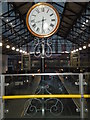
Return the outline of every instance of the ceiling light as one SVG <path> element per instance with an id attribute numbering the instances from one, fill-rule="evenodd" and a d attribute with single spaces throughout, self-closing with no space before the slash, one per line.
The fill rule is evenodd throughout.
<path id="1" fill-rule="evenodd" d="M 11 25 L 13 24 L 11 23 L 10 23 Z"/>
<path id="2" fill-rule="evenodd" d="M 76 52 L 78 52 L 78 49 L 76 49 Z"/>
<path id="3" fill-rule="evenodd" d="M 27 52 L 24 53 L 27 54 Z"/>
<path id="4" fill-rule="evenodd" d="M 88 47 L 90 47 L 90 44 L 88 44 Z"/>
<path id="5" fill-rule="evenodd" d="M 7 19 L 6 21 L 8 22 L 10 20 Z"/>
<path id="6" fill-rule="evenodd" d="M 79 49 L 80 50 L 82 50 L 81 46 Z"/>
<path id="7" fill-rule="evenodd" d="M 0 46 L 2 46 L 2 43 L 0 41 Z"/>
<path id="8" fill-rule="evenodd" d="M 84 27 L 84 25 L 81 26 Z"/>
<path id="9" fill-rule="evenodd" d="M 25 53 L 25 51 L 22 52 Z"/>
<path id="10" fill-rule="evenodd" d="M 26 81 L 29 82 L 29 80 Z"/>
<path id="11" fill-rule="evenodd" d="M 9 49 L 10 47 L 10 45 L 6 45 L 6 48 Z"/>
<path id="12" fill-rule="evenodd" d="M 87 24 L 88 20 L 88 18 L 86 21 Z"/>
<path id="13" fill-rule="evenodd" d="M 83 46 L 83 49 L 86 49 L 86 46 Z"/>
<path id="14" fill-rule="evenodd" d="M 23 62 L 21 61 L 17 62 L 20 64 Z"/>
<path id="15" fill-rule="evenodd" d="M 12 50 L 15 50 L 15 47 L 12 47 Z"/>
<path id="16" fill-rule="evenodd" d="M 85 22 L 82 23 L 85 25 Z"/>
<path id="17" fill-rule="evenodd" d="M 16 51 L 18 52 L 19 50 L 17 47 Z"/>
<path id="18" fill-rule="evenodd" d="M 70 53 L 67 51 L 65 51 L 65 53 Z"/>
<path id="19" fill-rule="evenodd" d="M 73 51 L 70 52 L 73 53 Z"/>
<path id="20" fill-rule="evenodd" d="M 20 50 L 20 53 L 22 53 L 22 50 Z"/>
<path id="21" fill-rule="evenodd" d="M 76 50 L 73 50 L 73 52 L 76 52 Z"/>

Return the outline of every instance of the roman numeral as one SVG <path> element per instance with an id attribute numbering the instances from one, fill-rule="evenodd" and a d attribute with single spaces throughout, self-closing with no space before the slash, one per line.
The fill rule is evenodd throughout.
<path id="1" fill-rule="evenodd" d="M 49 8 L 47 11 L 48 14 L 49 10 Z"/>
<path id="2" fill-rule="evenodd" d="M 32 14 L 32 16 L 36 17 L 36 15 Z"/>
<path id="3" fill-rule="evenodd" d="M 50 31 L 49 27 L 48 30 Z"/>
<path id="4" fill-rule="evenodd" d="M 39 13 L 41 12 L 37 9 L 35 10 Z"/>
<path id="5" fill-rule="evenodd" d="M 31 26 L 35 28 L 36 26 L 36 24 L 34 24 Z"/>
<path id="6" fill-rule="evenodd" d="M 54 24 L 51 23 L 50 26 L 53 27 L 54 27 Z"/>
<path id="7" fill-rule="evenodd" d="M 51 21 L 55 21 L 55 19 L 51 19 Z"/>
<path id="8" fill-rule="evenodd" d="M 44 12 L 44 8 L 41 8 L 41 11 Z"/>
<path id="9" fill-rule="evenodd" d="M 54 15 L 52 14 L 54 13 L 50 14 L 50 16 Z"/>
<path id="10" fill-rule="evenodd" d="M 38 28 L 35 30 L 39 32 L 41 30 Z"/>
<path id="11" fill-rule="evenodd" d="M 35 18 L 34 20 L 31 20 L 31 22 L 35 22 Z"/>

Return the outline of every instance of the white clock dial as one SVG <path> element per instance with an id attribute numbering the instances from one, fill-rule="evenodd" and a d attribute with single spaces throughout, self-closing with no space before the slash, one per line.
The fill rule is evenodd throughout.
<path id="1" fill-rule="evenodd" d="M 31 32 L 35 35 L 42 38 L 43 37 L 47 37 L 53 34 L 54 34 L 54 30 L 56 33 L 57 28 L 58 30 L 59 22 L 59 16 L 55 9 L 50 5 L 46 3 L 39 3 L 38 5 L 34 5 L 36 6 L 30 11 L 29 12 L 27 15 L 28 16 L 27 18 L 28 26 L 30 30 L 30 32 Z"/>

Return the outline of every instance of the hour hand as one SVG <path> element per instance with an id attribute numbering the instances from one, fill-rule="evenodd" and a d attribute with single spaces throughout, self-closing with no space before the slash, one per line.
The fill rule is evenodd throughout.
<path id="1" fill-rule="evenodd" d="M 36 21 L 35 23 L 43 22 L 42 21 L 41 19 L 40 21 Z M 46 19 L 43 19 L 44 22 Z"/>

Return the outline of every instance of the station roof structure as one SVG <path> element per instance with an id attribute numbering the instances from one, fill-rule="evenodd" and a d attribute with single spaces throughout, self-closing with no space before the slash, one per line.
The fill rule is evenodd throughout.
<path id="1" fill-rule="evenodd" d="M 66 41 L 70 41 L 66 43 L 78 46 L 82 46 L 89 43 L 90 41 L 90 2 L 49 2 L 58 10 L 60 17 L 60 25 L 58 30 L 55 36 L 57 36 L 56 39 L 56 40 L 59 39 Z M 26 24 L 26 15 L 28 11 L 35 3 L 36 2 L 3 2 L 2 5 L 2 36 L 3 40 L 2 41 L 4 46 L 3 47 L 3 54 L 8 53 L 6 54 L 15 53 L 9 49 L 7 51 L 6 46 L 8 44 L 10 44 L 12 46 L 16 46 L 16 48 L 19 48 L 26 45 L 34 40 L 34 36 L 28 31 Z M 52 43 L 55 44 L 55 43 L 56 42 Z M 53 37 L 52 38 L 53 40 Z"/>

